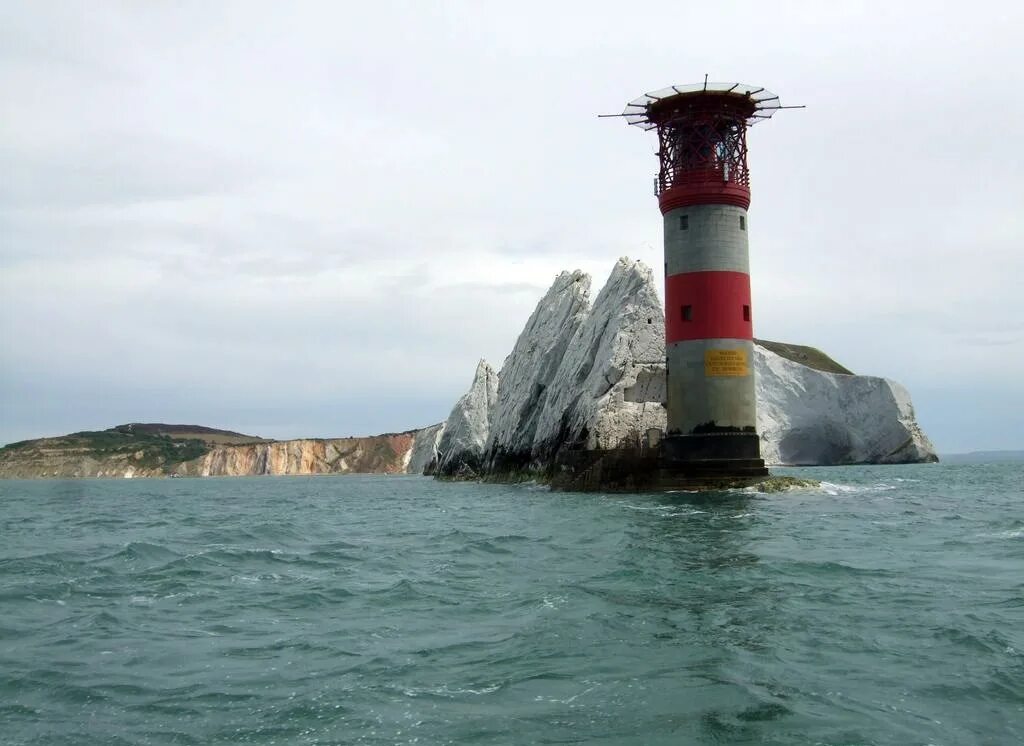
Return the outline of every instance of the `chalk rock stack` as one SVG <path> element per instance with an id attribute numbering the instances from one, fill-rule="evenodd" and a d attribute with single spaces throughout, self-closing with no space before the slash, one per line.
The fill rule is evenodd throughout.
<path id="1" fill-rule="evenodd" d="M 788 360 L 762 347 L 755 346 L 755 367 L 758 420 L 762 456 L 768 464 L 914 463 L 937 460 L 933 446 L 916 421 L 909 393 L 899 383 L 879 377 L 825 373 Z"/>
<path id="2" fill-rule="evenodd" d="M 664 319 L 652 272 L 643 263 L 625 258 L 618 260 L 609 279 L 591 306 L 589 301 L 590 277 L 581 272 L 561 273 L 539 303 L 497 376 L 482 360 L 470 388 L 453 409 L 438 443 L 438 455 L 428 470 L 442 476 L 501 476 L 506 473 L 546 469 L 564 448 L 604 449 L 636 446 L 648 429 L 666 427 Z M 935 460 L 934 449 L 916 422 L 908 393 L 902 386 L 882 378 L 826 373 L 787 359 L 763 347 L 754 346 L 761 453 L 768 464 L 904 463 Z"/>
<path id="3" fill-rule="evenodd" d="M 471 387 L 456 403 L 444 425 L 438 441 L 436 458 L 430 469 L 448 475 L 458 474 L 468 477 L 479 476 L 482 472 L 482 455 L 490 433 L 491 413 L 497 403 L 498 378 L 496 372 L 486 361 L 481 359 L 478 364 Z"/>
<path id="4" fill-rule="evenodd" d="M 515 444 L 519 453 L 529 452 L 532 461 L 548 461 L 567 445 L 581 445 L 590 449 L 604 449 L 637 444 L 638 434 L 651 427 L 664 427 L 664 319 L 650 269 L 638 261 L 619 259 L 608 281 L 578 326 L 559 364 L 538 417 L 538 425 L 530 440 Z M 501 447 L 501 442 L 488 443 L 493 448 Z"/>
<path id="5" fill-rule="evenodd" d="M 409 474 L 423 474 L 427 468 L 438 460 L 440 441 L 445 429 L 445 423 L 441 422 L 416 431 L 412 446 L 406 456 L 405 472 Z"/>
<path id="6" fill-rule="evenodd" d="M 528 466 L 533 459 L 533 442 L 542 414 L 552 398 L 562 396 L 568 383 L 559 377 L 561 366 L 589 311 L 590 277 L 583 272 L 561 273 L 533 312 L 501 370 L 496 405 L 491 416 L 490 429 L 484 449 L 485 468 L 490 472 L 499 472 Z"/>

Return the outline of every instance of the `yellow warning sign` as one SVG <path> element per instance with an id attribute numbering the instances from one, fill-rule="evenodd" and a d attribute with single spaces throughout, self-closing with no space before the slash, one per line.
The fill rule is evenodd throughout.
<path id="1" fill-rule="evenodd" d="M 705 377 L 722 376 L 745 376 L 750 375 L 747 356 L 745 349 L 715 349 L 704 351 Z"/>

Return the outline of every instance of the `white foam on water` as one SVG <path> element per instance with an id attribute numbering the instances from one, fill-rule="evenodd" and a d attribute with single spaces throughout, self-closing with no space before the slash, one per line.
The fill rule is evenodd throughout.
<path id="1" fill-rule="evenodd" d="M 629 504 L 625 504 L 625 507 L 633 510 L 658 513 L 665 517 L 683 517 L 707 513 L 704 511 L 695 509 L 679 511 L 676 506 L 665 505 L 641 506 Z"/>
<path id="2" fill-rule="evenodd" d="M 596 689 L 599 685 L 595 684 L 567 698 L 563 699 L 550 697 L 546 697 L 539 695 L 535 696 L 535 701 L 543 701 L 561 704 L 570 704 L 580 697 Z"/>
<path id="3" fill-rule="evenodd" d="M 873 485 L 847 485 L 821 481 L 819 489 L 827 494 L 834 496 L 870 492 L 880 492 L 891 491 L 897 489 L 896 485 L 881 483 L 877 483 Z"/>
<path id="4" fill-rule="evenodd" d="M 567 599 L 565 596 L 553 595 L 545 595 L 542 600 L 541 606 L 544 608 L 554 609 L 565 604 Z"/>
<path id="5" fill-rule="evenodd" d="M 832 495 L 846 494 L 855 492 L 860 490 L 858 488 L 851 485 L 845 485 L 822 481 L 820 484 L 820 489 L 826 493 Z"/>
<path id="6" fill-rule="evenodd" d="M 243 575 L 239 574 L 233 575 L 230 577 L 231 582 L 239 583 L 249 585 L 254 585 L 263 582 L 276 582 L 281 580 L 281 576 L 276 573 L 269 573 L 256 576 Z"/>
<path id="7" fill-rule="evenodd" d="M 436 688 L 422 688 L 418 689 L 408 688 L 402 690 L 405 695 L 409 697 L 418 697 L 424 694 L 449 697 L 468 694 L 477 696 L 492 693 L 499 690 L 501 687 L 500 683 L 490 686 L 485 686 L 478 689 L 470 688 L 450 688 L 446 685 Z"/>
<path id="8" fill-rule="evenodd" d="M 997 532 L 991 532 L 975 534 L 976 537 L 981 538 L 1011 539 L 1024 538 L 1024 527 L 1023 527 Z"/>

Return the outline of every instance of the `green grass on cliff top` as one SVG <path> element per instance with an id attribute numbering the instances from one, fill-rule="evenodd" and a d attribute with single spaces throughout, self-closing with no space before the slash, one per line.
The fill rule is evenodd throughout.
<path id="1" fill-rule="evenodd" d="M 754 339 L 755 343 L 784 358 L 823 372 L 846 375 L 854 375 L 853 371 L 848 369 L 817 348 L 808 346 L 758 339 Z"/>
<path id="2" fill-rule="evenodd" d="M 32 460 L 34 456 L 43 457 L 46 452 L 61 451 L 86 455 L 98 459 L 120 456 L 131 457 L 131 464 L 145 468 L 172 467 L 177 464 L 200 457 L 210 450 L 211 444 L 197 438 L 173 438 L 167 435 L 127 431 L 114 428 L 104 431 L 84 431 L 54 438 L 47 438 L 16 442 L 0 448 L 0 459 L 4 458 Z"/>

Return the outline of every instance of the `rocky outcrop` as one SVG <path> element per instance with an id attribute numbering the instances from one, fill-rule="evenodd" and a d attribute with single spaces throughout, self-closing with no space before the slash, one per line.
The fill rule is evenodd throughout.
<path id="1" fill-rule="evenodd" d="M 517 443 L 515 447 L 529 452 L 532 460 L 550 462 L 563 447 L 577 441 L 588 449 L 606 449 L 637 444 L 638 435 L 653 427 L 663 427 L 665 419 L 662 403 L 664 384 L 664 318 L 650 269 L 640 262 L 624 258 L 619 260 L 584 320 L 576 329 L 555 374 L 540 413 L 536 430 L 529 441 Z"/>
<path id="2" fill-rule="evenodd" d="M 438 445 L 437 456 L 431 472 L 441 476 L 454 476 L 475 477 L 481 473 L 484 448 L 489 438 L 491 415 L 497 404 L 497 389 L 498 377 L 491 365 L 480 359 L 470 389 L 457 401 L 444 425 Z"/>
<path id="3" fill-rule="evenodd" d="M 484 451 L 485 467 L 488 471 L 501 471 L 523 467 L 531 463 L 532 445 L 541 414 L 553 394 L 552 387 L 562 388 L 566 382 L 555 379 L 569 346 L 589 312 L 590 276 L 582 272 L 561 272 L 533 312 L 501 370 L 497 399 L 490 422 L 490 430 Z"/>
<path id="4" fill-rule="evenodd" d="M 757 407 L 762 456 L 767 463 L 802 465 L 865 463 L 911 463 L 937 460 L 933 446 L 916 421 L 909 394 L 901 384 L 880 377 L 836 374 L 819 371 L 784 358 L 763 347 L 755 345 Z"/>
<path id="5" fill-rule="evenodd" d="M 405 472 L 409 474 L 423 474 L 431 464 L 436 463 L 438 457 L 440 440 L 444 432 L 446 423 L 442 422 L 416 431 L 412 447 L 407 453 Z"/>
<path id="6" fill-rule="evenodd" d="M 466 431 L 468 402 L 477 401 L 473 416 L 478 429 L 489 426 L 489 434 L 481 451 L 478 439 L 442 437 L 438 458 L 445 476 L 462 471 L 500 478 L 514 472 L 544 471 L 564 448 L 606 449 L 636 445 L 649 428 L 665 429 L 664 321 L 651 270 L 639 262 L 621 258 L 591 308 L 587 306 L 590 278 L 578 272 L 561 274 L 537 306 L 498 376 L 496 407 L 480 407 L 479 369 L 472 388 L 455 407 L 446 426 Z M 797 345 L 757 341 L 755 363 L 762 454 L 768 464 L 898 463 L 935 460 L 934 449 L 916 422 L 906 389 L 887 379 L 821 371 L 771 351 L 779 351 L 839 371 L 846 370 L 819 351 Z"/>

